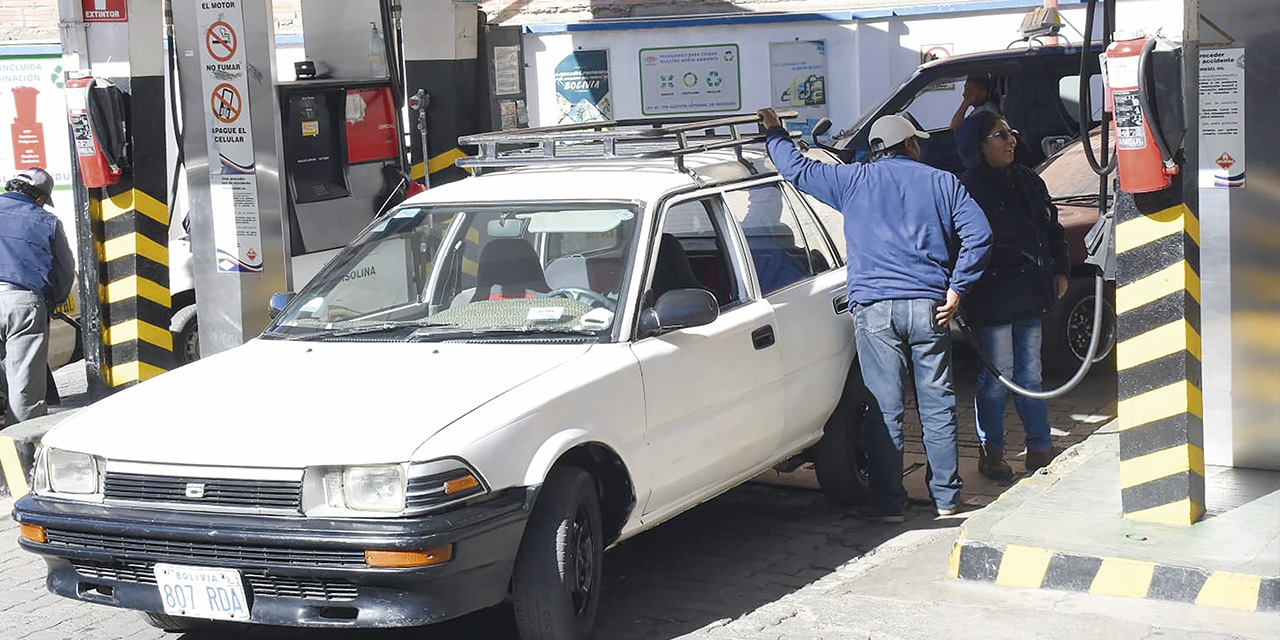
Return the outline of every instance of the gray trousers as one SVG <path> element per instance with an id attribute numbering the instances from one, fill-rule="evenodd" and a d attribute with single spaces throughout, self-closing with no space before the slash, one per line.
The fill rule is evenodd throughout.
<path id="1" fill-rule="evenodd" d="M 10 424 L 45 415 L 47 411 L 46 400 L 47 380 L 46 376 L 49 320 L 45 304 L 40 297 L 30 291 L 11 289 L 0 289 L 0 365 L 3 369 L 7 407 L 5 414 L 6 423 Z"/>

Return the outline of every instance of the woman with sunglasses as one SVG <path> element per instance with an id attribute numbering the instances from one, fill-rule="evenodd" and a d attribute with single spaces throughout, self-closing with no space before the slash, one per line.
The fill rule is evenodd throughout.
<path id="1" fill-rule="evenodd" d="M 960 180 L 987 215 L 995 240 L 984 274 L 962 301 L 962 310 L 977 343 L 1003 375 L 1026 389 L 1041 389 L 1041 321 L 1067 289 L 1069 266 L 1065 234 L 1044 182 L 1030 169 L 1014 160 L 1019 136 L 1002 116 L 989 111 L 971 113 L 955 130 L 955 140 L 966 169 Z M 984 369 L 978 375 L 975 409 L 980 448 L 979 471 L 987 478 L 1004 481 L 1011 479 L 1014 471 L 1004 459 L 1005 447 L 1003 420 L 1008 391 L 1000 381 Z M 1032 472 L 1048 464 L 1053 457 L 1046 401 L 1016 396 L 1014 402 L 1025 432 L 1027 472 Z"/>

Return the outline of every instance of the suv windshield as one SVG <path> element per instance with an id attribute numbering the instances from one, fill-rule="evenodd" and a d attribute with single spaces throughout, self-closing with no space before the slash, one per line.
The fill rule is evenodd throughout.
<path id="1" fill-rule="evenodd" d="M 1080 200 L 1069 204 L 1091 205 L 1096 206 L 1099 189 L 1099 177 L 1093 172 L 1084 155 L 1085 151 L 1081 141 L 1077 140 L 1049 159 L 1039 169 L 1039 173 L 1049 190 L 1054 201 Z M 1091 142 L 1095 158 L 1102 154 L 1101 145 L 1101 129 L 1095 127 L 1090 134 Z M 1114 136 L 1110 136 L 1109 144 L 1112 148 L 1105 153 L 1109 157 L 1114 151 Z"/>
<path id="2" fill-rule="evenodd" d="M 639 209 L 634 203 L 605 203 L 404 206 L 379 220 L 337 256 L 290 303 L 264 335 L 289 339 L 332 339 L 358 335 L 389 334 L 402 339 L 435 339 L 560 334 L 602 340 L 611 333 L 618 304 L 622 273 L 633 252 Z"/>

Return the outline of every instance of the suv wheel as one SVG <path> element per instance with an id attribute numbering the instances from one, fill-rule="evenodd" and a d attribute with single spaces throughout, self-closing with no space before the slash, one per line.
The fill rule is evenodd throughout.
<path id="1" fill-rule="evenodd" d="M 1093 278 L 1072 278 L 1067 292 L 1044 322 L 1042 353 L 1046 369 L 1066 373 L 1073 373 L 1081 364 L 1087 352 L 1091 337 L 1095 303 L 1095 283 Z M 1116 337 L 1114 295 L 1113 291 L 1107 290 L 1103 305 L 1102 335 L 1092 364 L 1096 366 L 1108 359 L 1115 351 Z"/>
<path id="2" fill-rule="evenodd" d="M 868 392 L 863 384 L 857 361 L 855 361 L 840 402 L 826 424 L 823 437 L 814 447 L 812 454 L 818 483 L 828 499 L 837 504 L 854 505 L 864 503 L 869 496 L 868 461 L 864 432 L 865 419 L 871 405 L 867 402 Z"/>
<path id="3" fill-rule="evenodd" d="M 173 335 L 173 344 L 174 354 L 178 365 L 187 364 L 199 359 L 199 339 L 196 306 L 192 304 L 176 311 L 173 315 L 171 321 L 171 331 Z"/>
<path id="4" fill-rule="evenodd" d="M 517 626 L 521 640 L 574 640 L 590 638 L 594 632 L 602 584 L 603 536 L 601 511 L 598 494 L 592 477 L 582 469 L 567 466 L 553 469 L 544 483 L 521 542 L 512 577 L 512 602 Z"/>

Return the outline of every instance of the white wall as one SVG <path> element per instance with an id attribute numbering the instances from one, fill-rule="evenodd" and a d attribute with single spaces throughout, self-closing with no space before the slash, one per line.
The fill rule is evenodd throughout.
<path id="1" fill-rule="evenodd" d="M 524 35 L 530 126 L 554 125 L 556 114 L 554 68 L 566 55 L 577 49 L 608 49 L 615 119 L 641 118 L 638 52 L 640 48 L 736 43 L 741 53 L 742 113 L 769 105 L 769 43 L 797 40 L 827 40 L 827 98 L 833 133 L 853 125 L 862 112 L 877 105 L 919 65 L 922 46 L 949 45 L 953 55 L 1003 49 L 1018 38 L 1017 30 L 1028 7 L 986 11 L 962 11 L 853 20 L 822 20 L 637 29 L 586 30 Z M 1117 8 L 1117 29 L 1156 29 L 1179 39 L 1182 28 L 1182 0 L 1121 0 Z M 1085 5 L 1063 1 L 1059 8 L 1066 21 L 1084 31 Z M 1079 44 L 1083 37 L 1068 25 L 1062 31 L 1068 41 Z M 1101 11 L 1097 13 L 1095 34 L 1101 33 Z"/>

